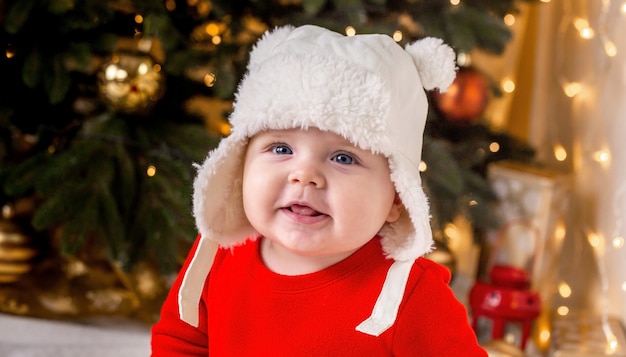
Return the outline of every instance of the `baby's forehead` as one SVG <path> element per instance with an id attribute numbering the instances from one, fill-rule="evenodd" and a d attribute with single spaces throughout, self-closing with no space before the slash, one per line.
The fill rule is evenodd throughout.
<path id="1" fill-rule="evenodd" d="M 320 129 L 316 127 L 311 126 L 307 127 L 281 128 L 270 128 L 262 130 L 258 132 L 251 136 L 251 140 L 258 137 L 269 136 L 281 137 L 298 136 L 314 136 L 331 138 L 348 142 L 354 145 L 349 139 L 336 132 L 325 130 Z"/>
<path id="2" fill-rule="evenodd" d="M 294 127 L 296 128 L 274 129 L 266 129 L 258 132 L 250 137 L 250 141 L 262 138 L 268 138 L 283 139 L 305 137 L 314 137 L 318 139 L 327 141 L 369 151 L 369 148 L 362 148 L 357 145 L 348 138 L 336 132 L 320 129 L 316 127 Z"/>

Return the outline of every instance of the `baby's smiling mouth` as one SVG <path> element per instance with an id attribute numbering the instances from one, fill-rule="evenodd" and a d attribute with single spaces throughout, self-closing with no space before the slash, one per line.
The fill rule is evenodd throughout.
<path id="1" fill-rule="evenodd" d="M 295 214 L 303 216 L 309 216 L 313 217 L 323 215 L 322 213 L 310 207 L 303 205 L 295 204 L 291 205 L 285 208 Z"/>
<path id="2" fill-rule="evenodd" d="M 319 211 L 306 203 L 300 202 L 301 203 L 291 202 L 285 206 L 281 209 L 284 214 L 293 222 L 299 225 L 304 225 L 306 226 L 320 224 L 327 221 L 331 217 L 325 213 Z"/>

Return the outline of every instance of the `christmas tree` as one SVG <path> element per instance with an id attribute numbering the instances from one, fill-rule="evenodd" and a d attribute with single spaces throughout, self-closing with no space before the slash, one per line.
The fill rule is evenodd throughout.
<path id="1" fill-rule="evenodd" d="M 61 253 L 71 256 L 96 251 L 126 271 L 141 261 L 151 261 L 165 273 L 176 271 L 187 250 L 178 248 L 181 241 L 192 242 L 196 233 L 190 211 L 191 182 L 195 173 L 192 163 L 200 162 L 229 130 L 227 118 L 236 85 L 243 74 L 249 50 L 264 31 L 280 25 L 317 24 L 340 32 L 387 33 L 402 45 L 426 36 L 440 37 L 459 54 L 466 54 L 477 48 L 496 54 L 502 53 L 512 34 L 503 21 L 504 15 L 518 11 L 514 0 L 331 0 L 223 1 L 129 0 L 75 1 L 9 0 L 0 4 L 0 42 L 6 50 L 0 61 L 0 200 L 20 227 L 45 235 Z M 476 228 L 486 228 L 496 224 L 488 206 L 495 198 L 484 176 L 487 163 L 504 159 L 529 160 L 533 150 L 504 133 L 493 132 L 471 113 L 454 114 L 444 105 L 432 105 L 427 124 L 423 159 L 428 169 L 422 174 L 431 199 L 435 232 L 459 215 L 467 216 Z M 501 146 L 495 154 L 485 149 L 494 141 Z M 433 103 L 441 103 L 441 97 L 433 93 Z"/>

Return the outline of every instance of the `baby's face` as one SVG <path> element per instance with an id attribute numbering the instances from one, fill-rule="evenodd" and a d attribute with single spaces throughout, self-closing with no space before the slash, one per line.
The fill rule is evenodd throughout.
<path id="1" fill-rule="evenodd" d="M 249 142 L 245 158 L 243 180 L 243 200 L 245 213 L 253 227 L 263 236 L 293 254 L 310 257 L 345 257 L 359 248 L 375 236 L 385 222 L 397 220 L 402 205 L 395 198 L 395 189 L 390 177 L 390 171 L 387 159 L 382 155 L 358 148 L 339 135 L 312 128 L 307 130 L 294 129 L 286 130 L 270 130 L 256 135 Z"/>

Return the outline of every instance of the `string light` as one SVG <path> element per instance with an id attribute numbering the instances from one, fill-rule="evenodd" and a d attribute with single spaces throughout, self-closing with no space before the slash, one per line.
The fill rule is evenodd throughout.
<path id="1" fill-rule="evenodd" d="M 152 177 L 156 175 L 156 167 L 152 165 L 151 165 L 147 168 L 146 172 L 147 176 Z"/>
<path id="2" fill-rule="evenodd" d="M 472 62 L 471 60 L 471 56 L 468 54 L 464 52 L 459 52 L 456 59 L 457 64 L 462 67 L 466 67 L 470 66 Z"/>
<path id="3" fill-rule="evenodd" d="M 458 239 L 459 235 L 459 231 L 457 226 L 456 225 L 452 223 L 447 223 L 444 228 L 444 232 L 445 236 L 452 240 L 454 240 Z"/>
<path id="4" fill-rule="evenodd" d="M 566 160 L 567 156 L 567 152 L 563 145 L 559 144 L 557 144 L 554 146 L 553 153 L 554 151 L 554 156 L 556 159 L 556 160 L 561 162 Z"/>
<path id="5" fill-rule="evenodd" d="M 551 334 L 549 329 L 545 328 L 544 328 L 540 330 L 539 336 L 540 344 L 543 346 L 547 344 L 550 340 Z"/>
<path id="6" fill-rule="evenodd" d="M 203 79 L 204 84 L 208 87 L 213 87 L 216 82 L 216 75 L 213 73 L 206 73 Z"/>
<path id="7" fill-rule="evenodd" d="M 393 33 L 393 37 L 394 41 L 399 42 L 402 40 L 403 36 L 403 35 L 402 31 L 398 30 L 397 30 Z"/>
<path id="8" fill-rule="evenodd" d="M 615 57 L 617 54 L 617 48 L 614 43 L 610 41 L 606 41 L 604 44 L 605 53 L 610 57 Z"/>
<path id="9" fill-rule="evenodd" d="M 574 27 L 578 30 L 580 37 L 584 39 L 591 39 L 595 36 L 595 32 L 594 31 L 590 26 L 587 20 L 579 17 L 574 19 L 573 23 Z"/>
<path id="10" fill-rule="evenodd" d="M 580 82 L 565 82 L 561 85 L 563 86 L 563 90 L 566 96 L 572 98 L 576 96 L 582 92 L 584 87 Z"/>
<path id="11" fill-rule="evenodd" d="M 608 163 L 610 160 L 610 156 L 608 152 L 603 150 L 597 150 L 593 155 L 593 160 L 599 163 Z"/>
<path id="12" fill-rule="evenodd" d="M 211 21 L 204 26 L 204 31 L 210 38 L 211 39 L 211 43 L 215 45 L 219 45 L 222 41 L 222 39 L 220 33 L 224 30 L 223 27 L 223 23 L 221 27 L 217 22 Z"/>
<path id="13" fill-rule="evenodd" d="M 512 14 L 506 14 L 503 19 L 505 25 L 509 26 L 509 27 L 514 25 L 516 21 L 516 19 L 514 15 Z"/>
<path id="14" fill-rule="evenodd" d="M 587 236 L 587 239 L 590 245 L 596 252 L 601 253 L 604 251 L 603 246 L 603 240 L 599 234 L 593 232 L 589 232 Z"/>
<path id="15" fill-rule="evenodd" d="M 356 34 L 356 29 L 352 26 L 348 26 L 345 28 L 345 32 L 347 36 L 355 36 Z"/>
<path id="16" fill-rule="evenodd" d="M 510 93 L 514 92 L 516 86 L 514 81 L 513 80 L 509 78 L 505 78 L 502 82 L 502 86 L 501 84 L 502 90 L 506 93 Z"/>
<path id="17" fill-rule="evenodd" d="M 210 1 L 200 1 L 193 4 L 195 10 L 198 16 L 206 17 L 211 11 L 212 9 L 212 5 Z"/>
<path id="18" fill-rule="evenodd" d="M 219 35 L 219 31 L 220 29 L 218 25 L 214 22 L 209 22 L 205 27 L 205 32 L 210 36 L 215 36 Z"/>
<path id="19" fill-rule="evenodd" d="M 572 292 L 572 290 L 570 286 L 565 282 L 561 282 L 558 287 L 558 291 L 560 296 L 564 298 L 568 298 L 571 296 Z"/>
<path id="20" fill-rule="evenodd" d="M 554 236 L 557 242 L 561 242 L 564 240 L 566 233 L 566 229 L 565 222 L 562 221 L 564 220 L 560 220 L 557 224 L 554 232 Z"/>
<path id="21" fill-rule="evenodd" d="M 174 0 L 166 0 L 165 2 L 165 6 L 167 10 L 171 12 L 176 10 L 176 1 Z"/>
<path id="22" fill-rule="evenodd" d="M 6 58 L 10 59 L 14 57 L 16 53 L 16 49 L 14 45 L 10 44 L 9 44 L 6 46 L 5 53 Z"/>

